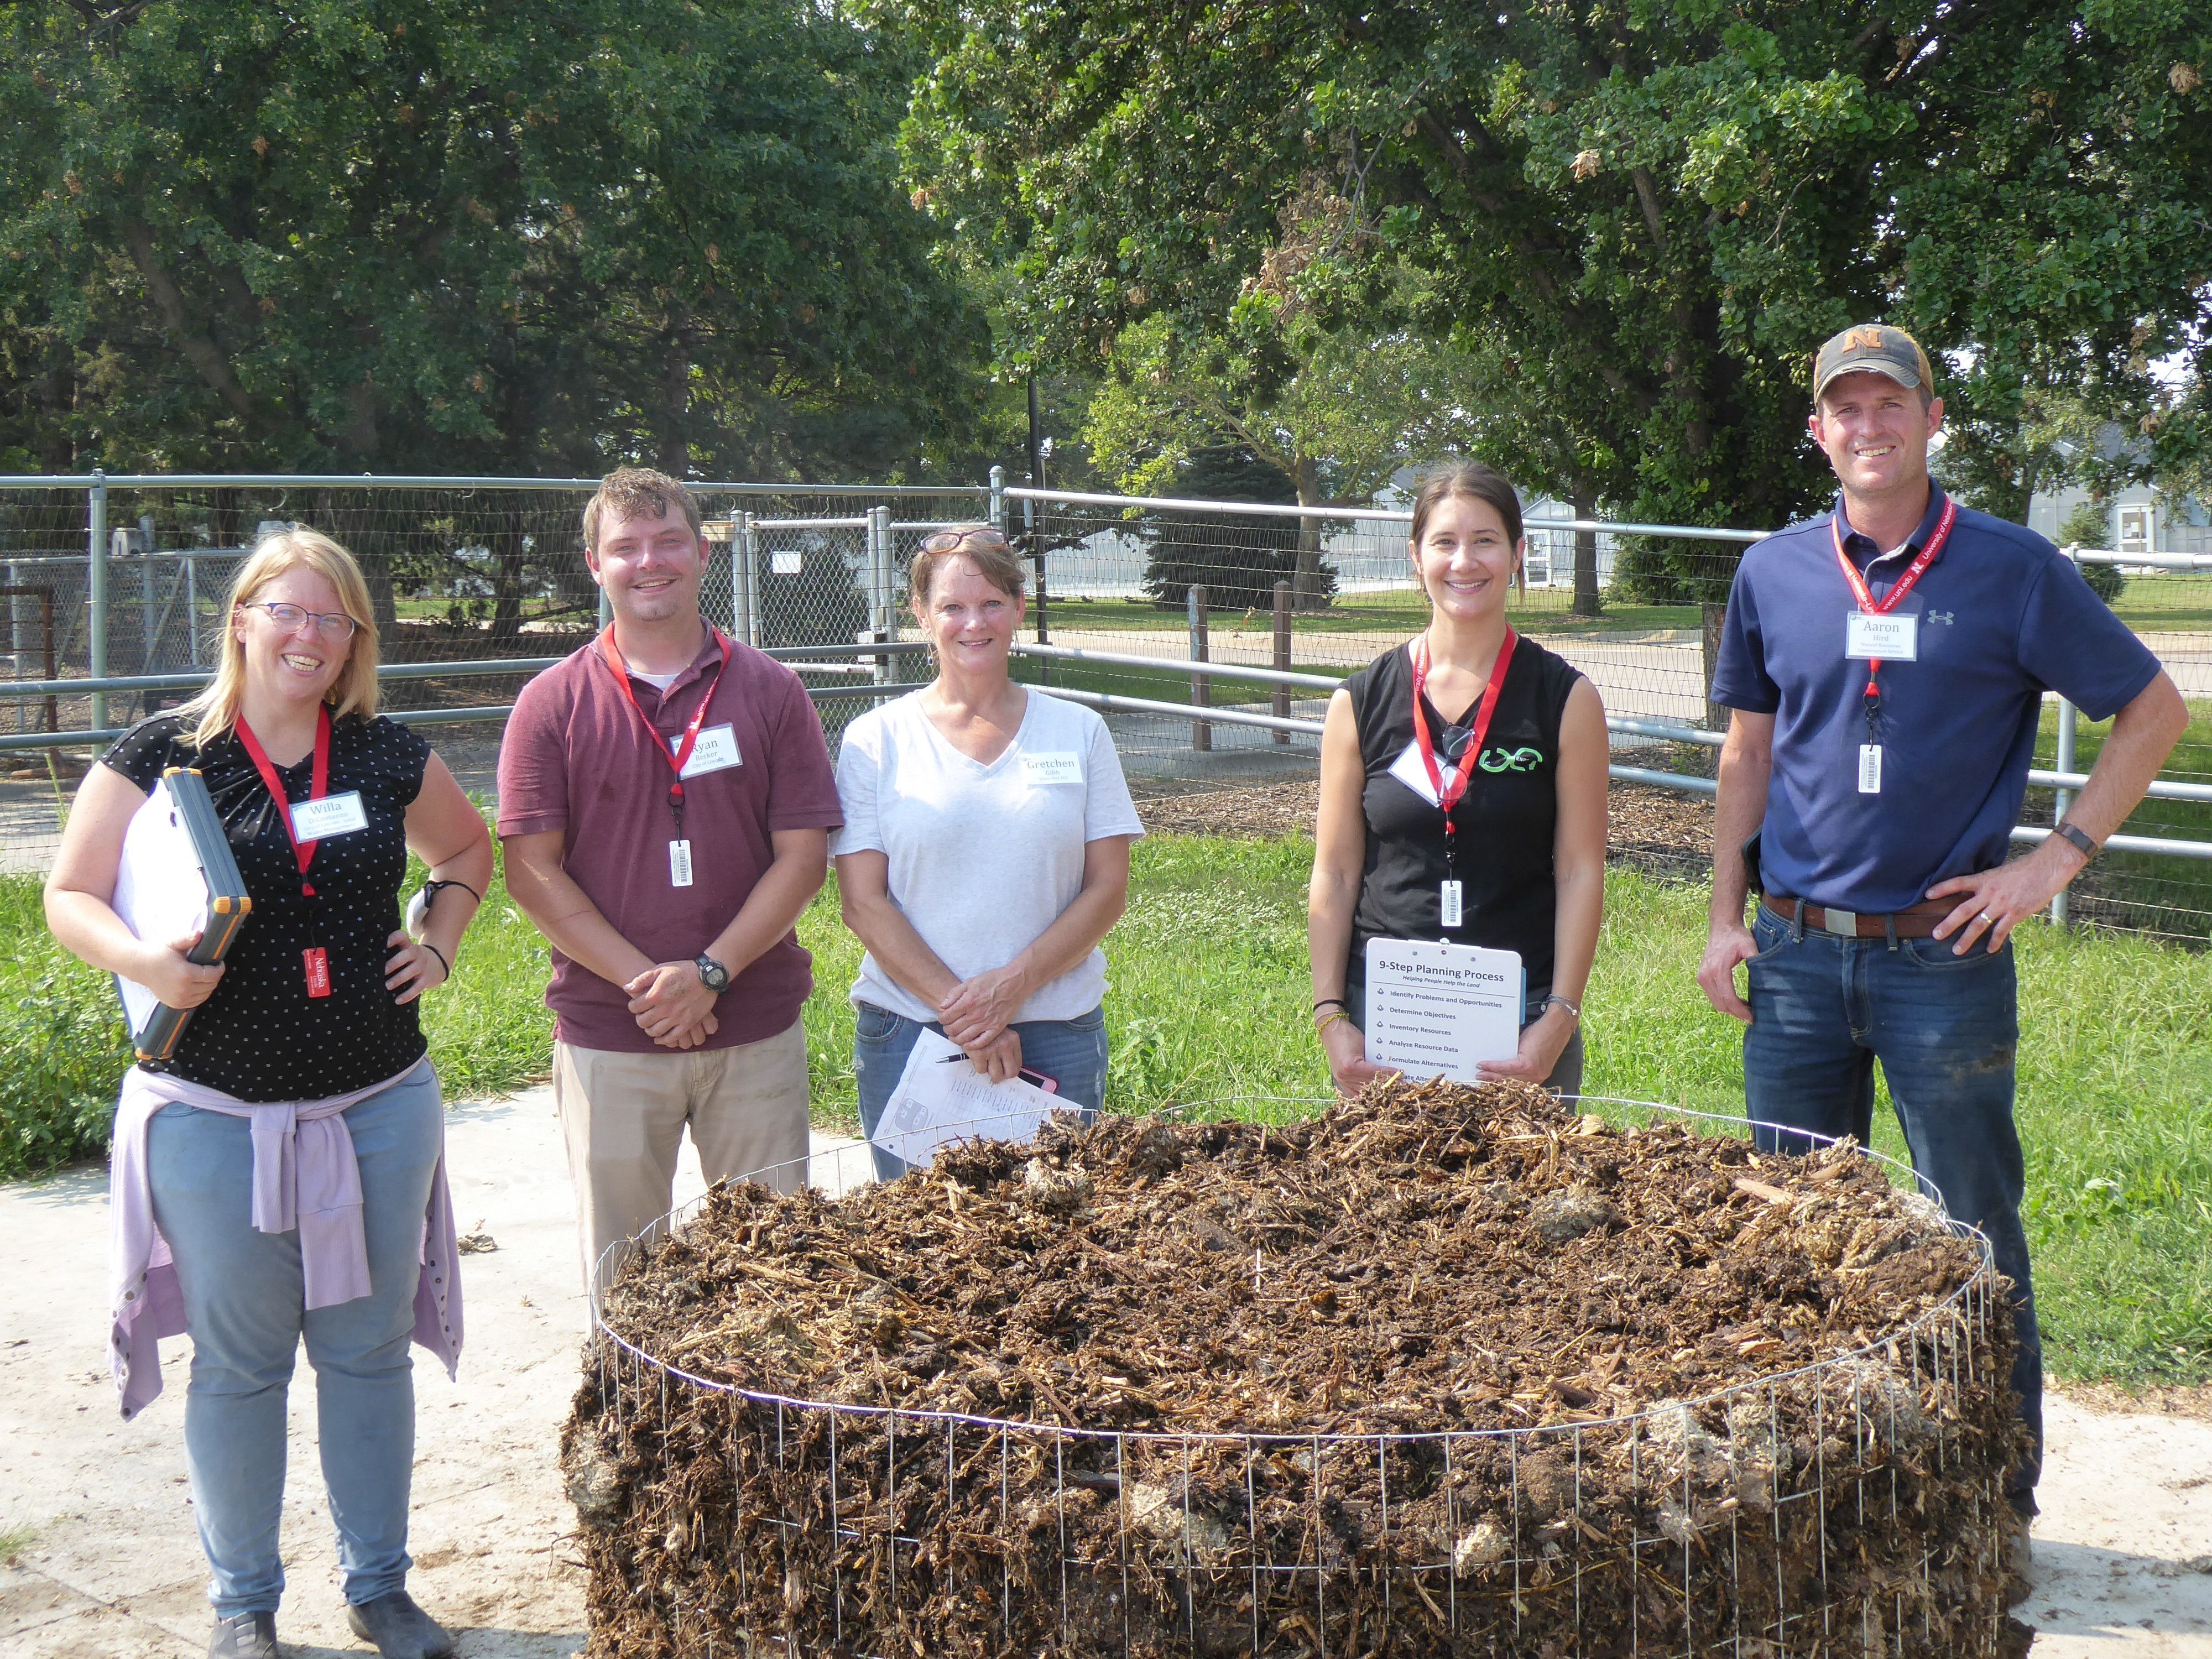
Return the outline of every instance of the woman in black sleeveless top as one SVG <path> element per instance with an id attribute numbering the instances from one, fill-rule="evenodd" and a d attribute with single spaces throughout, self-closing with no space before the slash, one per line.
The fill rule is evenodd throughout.
<path id="1" fill-rule="evenodd" d="M 1527 1000 L 1517 1055 L 1485 1066 L 1486 1075 L 1540 1081 L 1565 1096 L 1581 1092 L 1580 1005 L 1595 953 L 1602 908 L 1607 747 L 1602 707 L 1595 689 L 1565 661 L 1509 629 L 1505 601 L 1525 552 L 1518 501 L 1511 485 L 1490 468 L 1462 462 L 1438 469 L 1425 482 L 1416 502 L 1410 552 L 1432 608 L 1424 634 L 1370 662 L 1332 697 L 1325 724 L 1309 931 L 1316 1022 L 1338 1087 L 1352 1093 L 1383 1072 L 1366 1059 L 1364 963 L 1370 939 L 1443 940 L 1518 952 L 1526 975 Z M 1450 799 L 1469 747 L 1476 754 L 1448 817 L 1439 798 Z M 1432 772 L 1415 720 L 1417 696 Z"/>

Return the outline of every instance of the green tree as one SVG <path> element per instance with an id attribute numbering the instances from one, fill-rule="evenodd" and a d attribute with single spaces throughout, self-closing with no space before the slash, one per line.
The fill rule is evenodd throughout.
<path id="1" fill-rule="evenodd" d="M 1781 523 L 1826 495 L 1832 483 L 1804 437 L 1808 353 L 1838 326 L 1877 315 L 1914 327 L 1935 352 L 1971 348 L 1977 380 L 1990 386 L 2124 380 L 2133 360 L 2169 349 L 2207 318 L 2212 112 L 2198 69 L 2212 60 L 2212 15 L 2178 0 L 2001 0 L 1813 6 L 1682 0 L 1473 10 L 1438 3 L 1163 9 L 1121 0 L 1059 9 L 977 0 L 928 14 L 940 55 L 909 124 L 909 152 L 958 219 L 1003 249 L 1023 274 L 1023 327 L 1049 350 L 1088 358 L 1155 312 L 1218 331 L 1279 241 L 1283 205 L 1325 187 L 1375 227 L 1380 249 L 1430 276 L 1444 321 L 1492 348 L 1481 407 L 1538 441 L 1519 474 L 1573 500 L 1599 497 L 1639 516 L 1755 526 Z"/>
<path id="2" fill-rule="evenodd" d="M 825 461 L 881 473 L 972 417 L 985 339 L 980 317 L 933 253 L 928 223 L 896 185 L 895 130 L 915 59 L 854 21 L 797 0 L 586 0 L 559 8 L 484 8 L 453 0 L 295 0 L 253 8 L 208 0 L 22 0 L 0 19 L 0 440 L 52 464 L 277 469 L 592 471 L 617 458 L 773 476 Z"/>

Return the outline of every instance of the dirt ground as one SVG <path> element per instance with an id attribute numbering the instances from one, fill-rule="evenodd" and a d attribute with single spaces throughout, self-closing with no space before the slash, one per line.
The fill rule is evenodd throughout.
<path id="1" fill-rule="evenodd" d="M 188 1341 L 165 1344 L 171 1386 L 134 1424 L 120 1423 L 104 1358 L 106 1214 L 104 1173 L 84 1168 L 46 1182 L 0 1187 L 0 1649 L 12 1659 L 192 1659 L 204 1651 L 210 1615 L 185 1483 L 181 1425 Z M 464 1264 L 468 1343 L 458 1385 L 433 1365 L 420 1365 L 411 1588 L 475 1659 L 553 1659 L 580 1650 L 584 1601 L 554 1456 L 557 1426 L 568 1410 L 584 1319 L 571 1202 L 548 1094 L 541 1090 L 502 1102 L 456 1103 L 449 1117 L 449 1163 L 463 1227 L 480 1221 L 499 1247 Z M 2149 1414 L 2116 1397 L 2052 1399 L 2037 1593 L 2022 1612 L 2044 1632 L 2035 1651 L 2053 1659 L 2127 1652 L 2212 1659 L 2212 1422 L 2200 1395 L 2161 1401 L 2170 1414 Z M 284 1539 L 290 1582 L 278 1626 L 289 1653 L 325 1656 L 367 1650 L 346 1634 L 315 1461 L 313 1394 L 304 1370 L 295 1390 Z M 688 1158 L 682 1196 L 698 1189 Z"/>

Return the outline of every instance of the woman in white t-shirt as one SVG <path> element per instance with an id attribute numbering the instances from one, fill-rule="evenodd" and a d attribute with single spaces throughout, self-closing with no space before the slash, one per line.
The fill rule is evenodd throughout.
<path id="1" fill-rule="evenodd" d="M 1008 650 L 1024 617 L 1024 565 L 999 530 L 970 525 L 930 536 L 911 565 L 910 605 L 933 645 L 939 671 L 932 685 L 865 713 L 844 733 L 836 771 L 845 826 L 832 836 L 845 921 L 867 948 L 851 998 L 858 1012 L 855 1065 L 863 1129 L 872 1134 L 923 1028 L 943 1032 L 992 1080 L 1048 1079 L 1060 1100 L 1091 1117 L 1103 1104 L 1107 1063 L 1103 940 L 1126 906 L 1130 842 L 1143 832 L 1104 723 L 1094 711 L 1012 682 Z M 878 1174 L 890 1179 L 905 1165 L 878 1149 Z"/>

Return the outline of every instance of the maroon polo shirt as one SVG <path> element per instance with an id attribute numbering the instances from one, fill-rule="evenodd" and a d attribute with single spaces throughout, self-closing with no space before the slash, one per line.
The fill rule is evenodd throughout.
<path id="1" fill-rule="evenodd" d="M 819 718 L 792 670 L 739 642 L 720 675 L 720 649 L 710 635 L 701 653 L 664 693 L 631 674 L 634 709 L 598 642 L 578 651 L 525 686 L 507 725 L 498 765 L 500 835 L 565 831 L 564 869 L 620 934 L 659 963 L 697 957 L 735 916 L 773 860 L 773 831 L 840 827 L 843 819 Z M 736 976 L 716 1006 L 719 1030 L 703 1046 L 724 1048 L 769 1038 L 790 1026 L 812 988 L 811 957 L 792 931 Z M 625 992 L 554 950 L 546 1005 L 556 1012 L 557 1039 L 574 1047 L 616 1052 L 666 1053 L 638 1026 Z M 703 696 L 709 701 L 702 727 L 730 725 L 741 763 L 686 779 L 684 831 L 693 845 L 694 884 L 672 887 L 667 845 L 675 833 L 666 797 L 674 775 L 665 757 L 669 738 L 680 737 Z M 640 708 L 662 738 L 662 755 L 653 752 Z"/>

